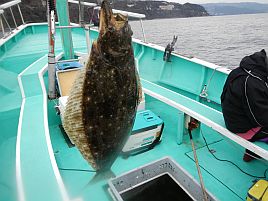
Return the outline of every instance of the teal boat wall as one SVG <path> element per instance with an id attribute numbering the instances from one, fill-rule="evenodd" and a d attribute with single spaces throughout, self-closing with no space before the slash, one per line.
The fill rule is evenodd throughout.
<path id="1" fill-rule="evenodd" d="M 220 96 L 222 92 L 222 88 L 227 78 L 229 70 L 206 62 L 204 62 L 213 67 L 207 66 L 201 63 L 196 62 L 191 58 L 187 58 L 173 53 L 171 57 L 171 62 L 167 62 L 163 61 L 164 48 L 149 43 L 145 43 L 137 39 L 133 39 L 133 46 L 136 63 L 139 73 L 142 78 L 167 88 L 213 108 L 221 111 L 220 100 Z M 91 30 L 90 35 L 91 41 L 97 38 L 98 34 L 97 30 Z M 200 96 L 206 84 L 207 88 L 207 98 L 201 98 Z"/>
<path id="2" fill-rule="evenodd" d="M 163 61 L 164 48 L 159 47 L 152 44 L 148 44 L 141 42 L 134 42 L 139 40 L 134 40 L 133 45 L 137 66 L 139 69 L 139 73 L 142 78 L 167 88 L 214 108 L 214 109 L 221 110 L 220 103 L 220 97 L 222 90 L 224 84 L 228 74 L 215 68 L 211 68 L 202 64 L 192 61 L 192 59 L 181 56 L 180 55 L 172 54 L 171 58 L 171 62 L 167 62 Z M 207 93 L 208 95 L 205 99 L 200 97 L 205 85 L 207 85 L 208 89 Z M 225 68 L 224 71 L 229 72 Z"/>

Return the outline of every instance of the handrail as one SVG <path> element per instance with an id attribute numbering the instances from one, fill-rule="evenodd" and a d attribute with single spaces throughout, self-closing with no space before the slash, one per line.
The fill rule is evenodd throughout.
<path id="1" fill-rule="evenodd" d="M 8 35 L 13 32 L 4 14 L 4 9 L 9 9 L 11 14 L 12 19 L 16 29 L 18 29 L 18 26 L 15 17 L 13 13 L 12 7 L 16 5 L 17 5 L 18 10 L 21 18 L 22 24 L 25 24 L 23 16 L 20 8 L 19 3 L 21 3 L 21 0 L 14 0 L 0 5 L 0 25 L 2 30 L 3 36 L 5 39 L 6 35 L 4 28 L 4 25 L 2 19 L 3 18 L 10 31 L 9 32 L 7 35 Z"/>
<path id="2" fill-rule="evenodd" d="M 3 15 L 4 11 L 5 10 L 0 10 L 0 25 L 2 30 L 3 38 L 5 34 L 4 29 L 3 22 L 1 16 L 2 13 Z M 1 38 L 1 37 L 0 36 L 0 38 Z"/>
<path id="3" fill-rule="evenodd" d="M 146 37 L 144 28 L 143 24 L 142 19 L 146 18 L 146 15 L 144 14 L 137 13 L 126 11 L 114 9 L 112 9 L 113 13 L 119 13 L 127 16 L 130 17 L 134 18 L 139 19 L 141 27 L 141 29 L 143 37 L 143 41 L 146 42 Z M 81 18 L 81 13 L 80 9 L 81 5 L 84 6 L 93 7 L 93 14 L 95 10 L 100 10 L 101 8 L 101 7 L 94 3 L 90 3 L 82 1 L 72 0 L 68 0 L 69 4 L 70 3 L 78 4 L 79 8 L 79 16 L 80 24 L 84 23 L 83 22 L 83 20 Z M 72 27 L 65 27 L 68 28 L 74 28 Z M 62 27 L 58 27 L 56 28 L 60 28 Z M 91 22 L 90 23 L 91 25 Z"/>
<path id="4" fill-rule="evenodd" d="M 121 10 L 113 9 L 112 8 L 113 13 L 118 13 L 129 16 L 130 17 L 141 19 L 145 18 L 146 16 L 146 15 L 138 13 L 130 12 Z M 93 8 L 96 10 L 100 10 L 100 7 L 98 6 Z"/>
<path id="5" fill-rule="evenodd" d="M 205 124 L 223 136 L 224 136 L 256 154 L 263 158 L 263 159 L 268 160 L 268 150 L 266 144 L 262 144 L 265 146 L 263 147 L 248 141 L 231 132 L 226 128 L 222 114 L 222 113 L 214 109 L 180 94 L 161 86 L 146 80 L 141 79 L 141 83 L 143 88 L 144 93 L 170 106 L 179 110 Z"/>
<path id="6" fill-rule="evenodd" d="M 143 36 L 143 39 L 145 43 L 146 41 L 146 37 L 143 24 L 142 19 L 146 18 L 146 15 L 144 14 L 137 13 L 125 11 L 122 10 L 112 9 L 113 13 L 119 13 L 125 15 L 126 15 L 133 18 L 139 19 L 140 23 Z M 93 8 L 95 9 L 93 10 L 100 10 L 100 7 L 98 6 Z"/>
<path id="7" fill-rule="evenodd" d="M 0 5 L 0 9 L 4 10 L 5 9 L 9 8 L 22 2 L 20 1 L 22 0 L 15 0 L 8 2 Z"/>
<path id="8" fill-rule="evenodd" d="M 94 7 L 98 5 L 94 3 L 85 2 L 81 2 L 81 4 L 89 7 Z M 69 3 L 79 4 L 79 1 L 73 0 L 68 0 Z"/>

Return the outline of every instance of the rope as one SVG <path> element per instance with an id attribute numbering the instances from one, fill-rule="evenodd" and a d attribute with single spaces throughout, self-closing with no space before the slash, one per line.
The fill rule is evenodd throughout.
<path id="1" fill-rule="evenodd" d="M 191 131 L 195 128 L 196 124 L 192 122 L 191 121 L 188 125 L 189 128 L 188 129 L 189 134 L 192 148 L 194 156 L 195 163 L 197 168 L 199 178 L 202 191 L 203 195 L 204 201 L 208 201 L 208 199 L 206 191 L 203 180 L 199 164 L 196 151 L 194 143 L 192 138 L 192 134 Z"/>

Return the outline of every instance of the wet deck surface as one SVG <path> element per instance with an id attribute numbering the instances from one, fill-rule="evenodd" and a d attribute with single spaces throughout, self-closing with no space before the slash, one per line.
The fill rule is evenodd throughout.
<path id="1" fill-rule="evenodd" d="M 162 142 L 152 150 L 127 158 L 119 157 L 112 167 L 112 171 L 117 175 L 121 174 L 165 156 L 170 156 L 175 160 L 192 175 L 198 180 L 198 176 L 193 158 L 193 154 L 188 135 L 184 135 L 183 144 L 179 145 L 176 142 L 176 133 L 177 129 L 176 118 L 176 110 L 150 97 L 146 97 L 146 108 L 150 109 L 164 120 L 165 126 Z M 203 140 L 200 136 L 194 136 L 196 148 L 206 187 L 220 200 L 244 200 L 247 194 L 247 190 L 255 179 L 242 173 L 235 167 L 229 163 L 217 161 L 208 151 Z M 234 143 L 224 139 L 219 135 L 203 125 L 202 130 L 210 148 L 214 150 L 216 156 L 222 159 L 230 160 L 234 162 L 245 171 L 254 175 L 262 176 L 266 168 L 264 163 L 257 161 L 250 163 L 246 163 L 242 161 L 243 149 Z M 93 178 L 94 173 L 79 172 L 73 171 L 61 171 L 62 176 L 71 195 L 75 197 L 83 195 L 84 198 L 90 198 L 98 200 L 111 200 L 107 190 L 107 178 L 92 186 L 87 186 L 88 182 Z M 75 169 L 83 169 L 92 170 L 81 156 L 76 148 L 69 148 L 66 143 L 58 126 L 59 121 L 51 124 L 50 130 L 54 149 L 56 152 L 56 159 L 60 168 Z"/>

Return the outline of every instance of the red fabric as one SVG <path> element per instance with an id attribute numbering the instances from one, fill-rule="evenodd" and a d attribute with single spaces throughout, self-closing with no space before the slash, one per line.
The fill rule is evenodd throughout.
<path id="1" fill-rule="evenodd" d="M 259 130 L 260 132 L 261 127 L 255 127 L 257 128 L 253 128 L 248 131 L 245 133 L 238 133 L 236 134 L 243 138 L 247 140 L 253 139 L 252 138 Z"/>

